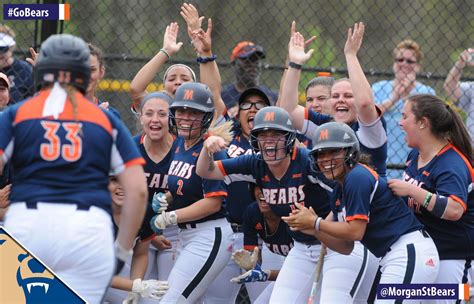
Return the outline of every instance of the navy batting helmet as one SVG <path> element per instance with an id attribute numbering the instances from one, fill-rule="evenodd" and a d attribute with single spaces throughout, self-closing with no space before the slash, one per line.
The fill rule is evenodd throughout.
<path id="1" fill-rule="evenodd" d="M 337 122 L 328 122 L 318 127 L 314 138 L 313 139 L 313 148 L 310 154 L 311 167 L 317 172 L 321 172 L 326 171 L 320 169 L 317 162 L 318 158 L 318 153 L 328 150 L 333 150 L 344 149 L 346 152 L 344 158 L 344 163 L 351 169 L 358 161 L 360 154 L 360 149 L 359 142 L 354 131 L 345 123 Z"/>
<path id="2" fill-rule="evenodd" d="M 291 154 L 293 150 L 296 138 L 296 131 L 293 125 L 290 117 L 288 113 L 283 109 L 279 107 L 271 106 L 270 107 L 266 107 L 258 111 L 254 119 L 254 126 L 251 131 L 250 138 L 251 144 L 255 152 L 260 152 L 260 149 L 258 141 L 258 135 L 263 131 L 271 130 L 276 131 L 280 131 L 285 134 L 285 143 L 284 147 L 285 151 L 285 155 Z M 275 156 L 276 159 L 276 153 Z"/>
<path id="3" fill-rule="evenodd" d="M 88 46 L 81 38 L 68 34 L 51 35 L 42 45 L 35 68 L 35 83 L 37 88 L 51 84 L 57 81 L 62 84 L 69 84 L 75 87 L 84 94 L 89 84 L 90 76 L 90 52 Z"/>
<path id="4" fill-rule="evenodd" d="M 170 130 L 176 133 L 180 130 L 190 131 L 189 136 L 191 136 L 191 130 L 201 129 L 199 136 L 206 132 L 212 121 L 214 113 L 214 107 L 212 99 L 212 94 L 207 85 L 195 82 L 188 82 L 190 83 L 185 83 L 177 88 L 174 100 L 170 106 L 170 113 L 169 118 Z M 191 119 L 185 119 L 190 123 L 189 127 L 184 128 L 179 126 L 176 121 L 176 109 L 192 109 L 204 113 L 203 118 L 199 120 Z"/>

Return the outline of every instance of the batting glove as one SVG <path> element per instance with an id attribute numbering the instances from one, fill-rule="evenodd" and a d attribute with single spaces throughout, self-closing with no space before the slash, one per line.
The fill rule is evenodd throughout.
<path id="1" fill-rule="evenodd" d="M 239 276 L 235 277 L 230 280 L 231 281 L 229 282 L 243 284 L 241 283 L 257 282 L 255 281 L 263 282 L 267 281 L 270 274 L 270 270 L 262 270 L 260 265 L 256 264 L 254 269 L 250 270 L 243 274 Z"/>
<path id="2" fill-rule="evenodd" d="M 244 249 L 240 249 L 232 253 L 232 260 L 240 267 L 247 271 L 253 269 L 256 265 L 258 260 L 259 254 L 259 248 L 256 246 L 252 252 L 249 251 Z"/>
<path id="3" fill-rule="evenodd" d="M 142 298 L 148 298 L 161 299 L 166 292 L 169 288 L 168 281 L 148 280 L 135 279 L 133 282 L 132 292 L 139 294 Z"/>
<path id="4" fill-rule="evenodd" d="M 157 193 L 156 192 L 153 196 L 152 203 L 152 207 L 154 212 L 159 214 L 167 210 L 168 204 L 165 193 L 161 192 Z"/>
<path id="5" fill-rule="evenodd" d="M 124 304 L 138 304 L 139 298 L 140 300 L 140 295 L 138 293 L 130 292 L 129 291 L 127 298 L 121 303 Z"/>
<path id="6" fill-rule="evenodd" d="M 151 221 L 151 224 L 153 231 L 160 230 L 164 230 L 167 226 L 172 225 L 176 225 L 177 223 L 177 215 L 175 211 L 170 211 L 172 212 L 164 212 L 153 217 Z"/>

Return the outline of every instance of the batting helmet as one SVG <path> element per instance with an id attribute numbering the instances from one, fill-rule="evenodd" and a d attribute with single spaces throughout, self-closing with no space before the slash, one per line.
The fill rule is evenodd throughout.
<path id="1" fill-rule="evenodd" d="M 176 133 L 181 129 L 188 131 L 191 137 L 191 130 L 201 129 L 199 136 L 206 132 L 212 122 L 214 111 L 214 107 L 212 99 L 212 94 L 207 85 L 195 82 L 188 82 L 190 83 L 185 83 L 177 88 L 174 100 L 170 106 L 169 124 L 172 131 Z M 193 109 L 205 114 L 201 120 L 187 119 L 190 123 L 190 128 L 180 128 L 176 122 L 176 116 L 175 118 L 176 109 Z"/>
<path id="2" fill-rule="evenodd" d="M 324 172 L 319 167 L 317 163 L 318 153 L 327 150 L 345 149 L 346 151 L 344 158 L 344 163 L 351 169 L 358 161 L 360 153 L 360 149 L 359 142 L 354 131 L 345 123 L 337 122 L 328 122 L 318 127 L 314 138 L 313 139 L 313 148 L 310 153 L 311 168 L 317 172 Z"/>
<path id="3" fill-rule="evenodd" d="M 35 82 L 37 89 L 55 82 L 70 84 L 77 88 L 80 92 L 85 93 L 89 83 L 90 77 L 90 52 L 88 46 L 81 38 L 68 34 L 51 35 L 42 45 L 35 68 Z"/>
<path id="4" fill-rule="evenodd" d="M 279 107 L 271 106 L 270 107 L 266 107 L 258 111 L 254 119 L 254 126 L 250 134 L 250 138 L 251 144 L 253 148 L 256 153 L 260 152 L 260 149 L 258 141 L 258 135 L 263 131 L 271 130 L 284 132 L 285 136 L 285 143 L 284 147 L 285 151 L 285 155 L 291 154 L 293 150 L 296 137 L 296 131 L 293 125 L 290 117 L 288 113 L 283 109 Z"/>

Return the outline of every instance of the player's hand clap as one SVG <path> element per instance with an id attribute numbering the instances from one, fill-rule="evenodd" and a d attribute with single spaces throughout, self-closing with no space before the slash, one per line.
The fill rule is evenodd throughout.
<path id="1" fill-rule="evenodd" d="M 292 62 L 303 65 L 311 56 L 314 51 L 315 50 L 311 49 L 307 52 L 305 52 L 305 40 L 303 36 L 303 35 L 298 32 L 294 32 L 291 37 L 290 40 L 288 47 L 288 54 L 290 62 Z"/>
<path id="2" fill-rule="evenodd" d="M 183 42 L 177 42 L 177 38 L 179 30 L 179 26 L 177 22 L 172 22 L 166 28 L 163 40 L 163 45 L 162 49 L 167 52 L 168 55 L 171 56 L 179 51 L 183 44 Z"/>
<path id="3" fill-rule="evenodd" d="M 205 17 L 203 16 L 200 17 L 198 11 L 195 6 L 189 3 L 184 3 L 181 7 L 180 14 L 186 22 L 188 34 L 191 39 L 193 38 L 192 35 L 193 32 L 200 29 L 202 24 L 202 22 Z"/>
<path id="4" fill-rule="evenodd" d="M 178 217 L 175 211 L 170 211 L 172 212 L 163 212 L 160 214 L 156 215 L 152 218 L 150 222 L 152 230 L 157 234 L 161 234 L 164 229 L 168 226 L 177 224 Z"/>
<path id="5" fill-rule="evenodd" d="M 296 202 L 295 205 L 296 209 L 291 212 L 288 216 L 282 218 L 289 226 L 292 231 L 301 231 L 307 233 L 304 231 L 313 230 L 314 228 L 314 224 L 318 216 L 311 206 L 309 209 L 300 204 Z"/>
<path id="6" fill-rule="evenodd" d="M 240 267 L 247 271 L 251 270 L 251 269 L 255 268 L 256 265 L 258 261 L 259 255 L 259 249 L 257 245 L 252 252 L 249 251 L 244 249 L 240 249 L 232 253 L 232 260 Z"/>
<path id="7" fill-rule="evenodd" d="M 234 283 L 239 283 L 239 284 L 251 282 L 257 282 L 255 281 L 263 282 L 267 281 L 269 276 L 270 276 L 270 271 L 268 270 L 262 270 L 260 265 L 256 264 L 255 268 L 250 270 L 243 274 L 239 276 L 232 278 L 230 281 Z"/>
<path id="8" fill-rule="evenodd" d="M 204 144 L 203 144 L 205 149 L 210 153 L 215 153 L 226 149 L 226 142 L 222 137 L 218 136 L 210 136 L 209 138 L 205 140 Z"/>

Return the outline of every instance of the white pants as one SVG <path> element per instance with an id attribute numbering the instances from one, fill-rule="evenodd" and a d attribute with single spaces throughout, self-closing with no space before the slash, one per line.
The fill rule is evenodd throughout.
<path id="1" fill-rule="evenodd" d="M 211 283 L 226 266 L 231 256 L 232 235 L 233 233 L 229 224 L 226 219 L 219 219 L 196 224 L 196 228 L 179 230 L 179 237 L 182 248 L 168 279 L 170 288 L 160 303 L 194 303 L 200 299 L 206 292 Z"/>
<path id="2" fill-rule="evenodd" d="M 471 271 L 472 269 L 471 263 L 473 262 L 470 260 L 440 260 L 440 266 L 438 275 L 437 279 L 434 283 L 445 284 L 460 284 L 464 283 L 472 285 Z M 436 301 L 432 301 L 429 303 L 456 303 L 456 300 L 437 300 Z"/>
<path id="3" fill-rule="evenodd" d="M 53 270 L 55 274 L 89 303 L 100 303 L 112 279 L 115 263 L 113 244 L 113 235 L 111 217 L 105 210 L 93 206 L 87 211 L 77 210 L 77 205 L 53 203 L 37 203 L 37 209 L 28 209 L 24 203 L 15 203 L 10 205 L 5 220 L 5 226 L 10 233 L 21 242 L 42 262 Z"/>
<path id="4" fill-rule="evenodd" d="M 343 255 L 331 250 L 327 247 L 327 253 L 325 257 L 322 272 L 321 288 L 317 291 L 320 298 L 319 303 L 367 303 L 371 288 L 377 272 L 379 259 L 375 257 L 372 253 L 359 242 L 354 242 L 354 248 L 350 255 Z M 344 278 L 344 284 L 341 284 L 341 278 Z"/>
<path id="5" fill-rule="evenodd" d="M 426 236 L 420 231 L 415 231 L 402 236 L 391 246 L 389 252 L 380 260 L 381 274 L 380 283 L 385 284 L 396 283 L 400 284 L 433 283 L 437 280 L 440 265 L 438 253 L 435 245 L 431 238 Z M 375 301 L 382 304 L 394 302 L 396 300 L 377 300 Z"/>

